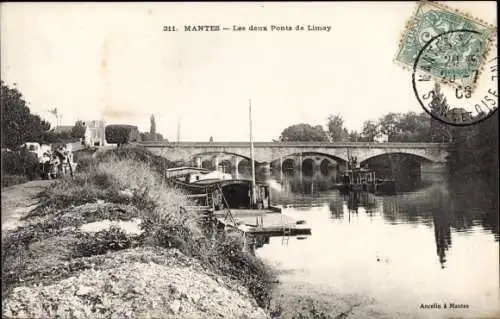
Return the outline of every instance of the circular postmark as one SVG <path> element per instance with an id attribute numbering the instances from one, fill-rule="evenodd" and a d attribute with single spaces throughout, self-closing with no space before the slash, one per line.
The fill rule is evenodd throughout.
<path id="1" fill-rule="evenodd" d="M 414 62 L 412 76 L 412 84 L 416 98 L 425 111 L 434 118 L 446 124 L 458 126 L 466 126 L 476 124 L 485 120 L 490 117 L 496 112 L 498 104 L 497 79 L 497 62 L 496 50 L 490 54 L 487 46 L 489 39 L 479 32 L 474 30 L 451 30 L 435 36 L 429 39 L 419 52 Z"/>

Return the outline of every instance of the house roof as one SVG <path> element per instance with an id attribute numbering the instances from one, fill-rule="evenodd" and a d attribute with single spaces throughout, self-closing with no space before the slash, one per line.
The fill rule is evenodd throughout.
<path id="1" fill-rule="evenodd" d="M 56 133 L 69 132 L 71 132 L 71 131 L 73 127 L 72 125 L 60 125 L 58 126 L 54 129 L 55 134 Z"/>

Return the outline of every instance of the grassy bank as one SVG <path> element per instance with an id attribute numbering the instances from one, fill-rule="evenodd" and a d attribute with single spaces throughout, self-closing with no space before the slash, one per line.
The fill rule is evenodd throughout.
<path id="1" fill-rule="evenodd" d="M 243 244 L 239 237 L 221 235 L 213 239 L 194 215 L 182 213 L 179 208 L 189 203 L 180 191 L 170 188 L 162 182 L 161 171 L 173 164 L 142 149 L 125 149 L 106 152 L 82 163 L 74 179 L 61 179 L 41 194 L 41 205 L 24 218 L 22 226 L 2 234 L 2 295 L 4 315 L 13 317 L 48 316 L 74 311 L 73 317 L 163 317 L 188 318 L 193 316 L 266 317 L 258 306 L 265 308 L 269 305 L 274 277 L 270 269 L 258 259 L 242 250 Z"/>

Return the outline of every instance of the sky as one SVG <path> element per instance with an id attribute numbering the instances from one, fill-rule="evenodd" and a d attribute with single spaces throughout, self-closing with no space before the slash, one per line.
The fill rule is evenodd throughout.
<path id="1" fill-rule="evenodd" d="M 253 3 L 1 3 L 1 78 L 9 85 L 16 83 L 33 112 L 55 124 L 56 120 L 48 111 L 56 107 L 62 115 L 61 124 L 71 125 L 77 120 L 104 119 L 107 124 L 136 124 L 141 131 L 149 131 L 151 113 L 155 115 L 157 131 L 169 140 L 176 141 L 180 122 L 180 141 L 208 141 L 211 135 L 215 141 L 245 141 L 249 139 L 249 99 L 252 105 L 253 135 L 254 141 L 270 141 L 278 138 L 283 128 L 295 124 L 325 125 L 329 114 L 341 114 L 346 128 L 360 130 L 364 121 L 377 119 L 388 112 L 423 111 L 413 93 L 410 72 L 395 64 L 394 60 L 405 24 L 416 9 L 417 2 Z M 303 25 L 330 26 L 332 31 L 267 31 L 184 32 L 184 25 L 203 25 L 240 26 Z M 496 25 L 495 2 L 446 2 L 449 6 L 461 9 Z M 178 32 L 163 32 L 163 25 L 176 26 Z"/>

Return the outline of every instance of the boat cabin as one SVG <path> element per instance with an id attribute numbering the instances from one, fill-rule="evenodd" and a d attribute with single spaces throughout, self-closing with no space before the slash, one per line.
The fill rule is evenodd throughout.
<path id="1" fill-rule="evenodd" d="M 213 171 L 211 172 L 200 172 L 190 173 L 185 176 L 185 180 L 183 180 L 187 183 L 193 183 L 198 182 L 204 180 L 229 180 L 233 179 L 231 174 L 224 173 L 217 171 Z"/>
<path id="2" fill-rule="evenodd" d="M 375 171 L 367 169 L 362 168 L 359 168 L 355 169 L 345 170 L 342 175 L 342 184 L 346 185 L 361 184 L 368 184 L 375 183 L 376 181 Z"/>

